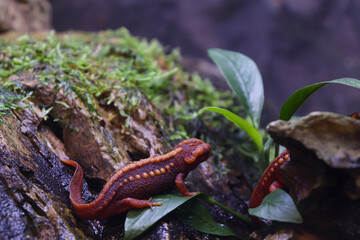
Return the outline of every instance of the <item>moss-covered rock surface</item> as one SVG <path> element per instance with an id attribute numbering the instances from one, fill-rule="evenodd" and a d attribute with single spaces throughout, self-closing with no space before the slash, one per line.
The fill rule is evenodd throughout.
<path id="1" fill-rule="evenodd" d="M 191 190 L 205 192 L 224 204 L 240 212 L 246 212 L 244 200 L 248 199 L 250 193 L 247 181 L 252 174 L 241 170 L 244 166 L 237 149 L 244 136 L 242 132 L 228 133 L 233 130 L 222 118 L 209 114 L 199 117 L 195 113 L 204 106 L 220 106 L 237 112 L 241 111 L 229 93 L 218 91 L 209 81 L 205 81 L 198 75 L 184 72 L 181 67 L 179 51 L 165 48 L 156 41 L 147 41 L 133 37 L 124 29 L 93 34 L 81 33 L 24 35 L 15 37 L 11 35 L 1 36 L 0 45 L 0 147 L 1 151 L 0 170 L 0 236 L 4 239 L 32 239 L 36 238 L 59 239 L 106 239 L 122 237 L 125 214 L 105 222 L 81 220 L 74 215 L 68 196 L 68 185 L 74 170 L 60 163 L 59 157 L 70 158 L 80 163 L 85 173 L 83 196 L 84 202 L 89 202 L 96 197 L 105 181 L 114 171 L 131 162 L 157 154 L 167 153 L 180 140 L 191 137 L 197 137 L 211 144 L 214 150 L 213 157 L 189 175 L 187 184 Z M 170 215 L 146 232 L 141 238 L 159 239 L 164 234 L 170 234 L 176 239 L 184 237 L 216 238 L 196 231 Z M 230 226 L 235 226 L 235 232 L 239 234 L 247 233 L 246 225 L 214 207 L 208 206 L 215 219 Z M 236 160 L 235 169 L 228 164 L 229 159 Z"/>

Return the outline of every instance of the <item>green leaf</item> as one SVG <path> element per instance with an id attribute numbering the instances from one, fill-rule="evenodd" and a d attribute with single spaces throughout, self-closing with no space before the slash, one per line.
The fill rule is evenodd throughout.
<path id="1" fill-rule="evenodd" d="M 236 125 L 245 131 L 249 136 L 255 143 L 260 153 L 262 150 L 263 146 L 263 142 L 262 137 L 259 131 L 256 129 L 250 124 L 245 120 L 237 115 L 228 110 L 216 107 L 205 107 L 198 112 L 198 114 L 202 114 L 203 112 L 208 111 L 216 112 L 221 114 Z"/>
<path id="2" fill-rule="evenodd" d="M 70 106 L 64 102 L 62 101 L 56 101 L 55 103 L 63 105 L 65 108 L 70 108 Z"/>
<path id="3" fill-rule="evenodd" d="M 265 219 L 278 221 L 283 222 L 300 223 L 304 222 L 294 203 L 290 195 L 283 190 L 277 188 L 276 190 L 267 195 L 263 200 L 260 205 L 256 208 L 249 208 L 249 214 L 257 217 Z"/>
<path id="4" fill-rule="evenodd" d="M 328 84 L 330 83 L 334 83 L 346 85 L 351 87 L 360 88 L 360 80 L 352 78 L 340 78 L 342 79 L 337 79 L 335 80 L 316 83 L 305 87 L 298 90 L 293 93 L 286 101 L 283 105 L 281 109 L 279 119 L 282 120 L 286 120 L 284 121 L 290 120 L 293 115 L 302 104 L 316 91 L 323 86 Z"/>
<path id="5" fill-rule="evenodd" d="M 219 49 L 209 49 L 208 54 L 218 67 L 220 69 L 228 83 L 240 100 L 245 109 L 253 121 L 253 126 L 258 127 L 260 122 L 260 118 L 263 105 L 264 97 L 263 81 L 259 69 L 253 60 L 242 54 L 235 52 Z"/>
<path id="6" fill-rule="evenodd" d="M 46 122 L 48 117 L 49 112 L 54 108 L 52 107 L 51 107 L 47 109 L 46 108 L 42 108 L 42 112 L 43 118 Z"/>
<path id="7" fill-rule="evenodd" d="M 161 202 L 163 206 L 155 206 L 151 208 L 141 209 L 133 209 L 129 210 L 125 223 L 125 233 L 124 240 L 129 240 L 134 238 L 140 235 L 154 224 L 160 219 L 170 212 L 177 208 L 179 206 L 183 204 L 197 195 L 187 197 L 176 195 L 164 194 L 153 197 L 152 202 Z"/>
<path id="8" fill-rule="evenodd" d="M 201 232 L 219 236 L 237 236 L 231 229 L 224 225 L 219 223 L 215 222 L 210 214 L 204 205 L 197 200 L 195 199 L 192 201 L 188 202 L 176 210 L 177 217 L 192 227 Z"/>

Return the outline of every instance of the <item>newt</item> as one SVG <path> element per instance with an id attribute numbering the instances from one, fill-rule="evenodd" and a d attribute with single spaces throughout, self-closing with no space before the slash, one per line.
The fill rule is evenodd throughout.
<path id="1" fill-rule="evenodd" d="M 262 201 L 265 197 L 267 195 L 276 189 L 279 188 L 283 189 L 286 185 L 280 171 L 280 167 L 286 162 L 290 160 L 290 154 L 287 149 L 280 154 L 271 162 L 262 175 L 253 191 L 251 198 L 249 202 L 249 208 L 255 208 L 259 206 Z"/>
<path id="2" fill-rule="evenodd" d="M 282 176 L 280 171 L 280 167 L 285 163 L 290 160 L 290 154 L 288 150 L 285 150 L 272 161 L 266 169 L 260 178 L 256 186 L 253 191 L 251 198 L 249 202 L 249 208 L 254 208 L 258 207 L 266 196 L 273 191 L 278 188 L 283 189 L 287 186 Z M 360 112 L 356 112 L 352 114 L 349 117 L 360 120 Z M 253 217 L 254 222 L 258 222 L 257 218 Z"/>
<path id="3" fill-rule="evenodd" d="M 70 198 L 75 214 L 82 219 L 94 219 L 102 221 L 112 216 L 119 214 L 132 208 L 143 208 L 163 205 L 161 203 L 151 202 L 151 196 L 165 191 L 176 185 L 182 195 L 189 196 L 196 194 L 196 192 L 190 192 L 187 188 L 184 182 L 184 178 L 188 175 L 189 171 L 195 169 L 198 165 L 209 157 L 211 150 L 211 146 L 198 139 L 190 139 L 180 142 L 174 149 L 168 153 L 163 155 L 157 155 L 134 162 L 116 171 L 109 179 L 96 199 L 88 204 L 82 201 L 81 194 L 83 182 L 83 172 L 81 167 L 77 162 L 60 158 L 63 163 L 77 167 L 69 186 L 70 192 Z M 143 199 L 150 197 L 147 201 Z"/>

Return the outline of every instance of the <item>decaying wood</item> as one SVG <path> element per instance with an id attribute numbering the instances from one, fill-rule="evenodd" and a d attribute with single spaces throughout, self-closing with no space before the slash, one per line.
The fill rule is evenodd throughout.
<path id="1" fill-rule="evenodd" d="M 163 121 L 160 112 L 144 97 L 139 106 L 133 110 L 125 128 L 125 118 L 120 115 L 115 105 L 97 106 L 100 115 L 91 115 L 83 103 L 70 94 L 66 95 L 62 89 L 56 89 L 53 85 L 40 86 L 37 79 L 32 74 L 22 74 L 11 78 L 19 80 L 24 87 L 33 90 L 35 94 L 30 100 L 26 108 L 12 112 L 5 118 L 5 123 L 0 126 L 0 149 L 1 153 L 0 166 L 0 215 L 0 231 L 2 239 L 11 239 L 15 238 L 24 239 L 76 239 L 121 238 L 123 234 L 124 214 L 114 219 L 104 222 L 80 220 L 74 214 L 69 200 L 68 186 L 74 170 L 59 162 L 59 157 L 70 158 L 80 163 L 84 170 L 86 180 L 84 184 L 83 197 L 85 202 L 90 202 L 97 194 L 106 180 L 113 172 L 132 161 L 158 154 L 163 154 L 171 148 L 170 144 L 162 141 L 164 133 L 160 129 L 158 123 Z M 189 187 L 193 190 L 198 190 L 223 197 L 225 204 L 237 204 L 226 182 L 218 181 L 218 176 L 210 163 L 204 163 L 189 176 Z M 197 232 L 175 219 L 169 217 L 149 230 L 146 234 L 152 238 L 161 238 L 165 232 L 177 238 L 189 236 L 200 238 L 205 238 L 204 234 Z M 37 107 L 52 108 L 47 116 Z M 224 191 L 228 193 L 232 196 L 224 196 Z"/>

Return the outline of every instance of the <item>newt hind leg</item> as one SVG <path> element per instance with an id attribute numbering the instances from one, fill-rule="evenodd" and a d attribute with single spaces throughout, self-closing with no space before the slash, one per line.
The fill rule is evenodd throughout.
<path id="1" fill-rule="evenodd" d="M 132 198 L 123 198 L 125 199 L 117 200 L 111 203 L 101 211 L 101 213 L 95 218 L 99 220 L 104 220 L 108 218 L 109 217 L 119 214 L 133 208 L 139 208 L 137 209 L 150 207 L 151 208 L 154 206 L 160 206 L 163 204 L 161 203 L 151 202 L 152 198 L 148 199 L 149 200 L 144 200 Z"/>

